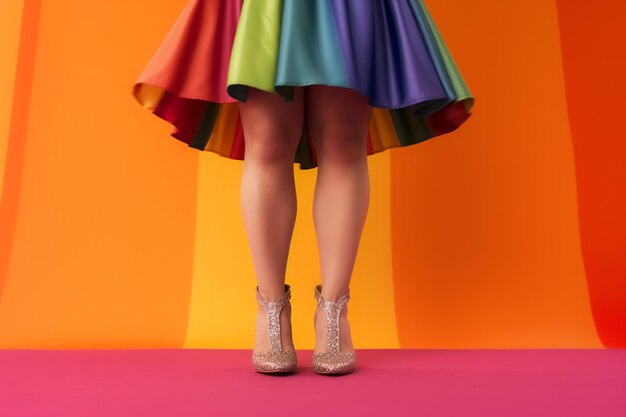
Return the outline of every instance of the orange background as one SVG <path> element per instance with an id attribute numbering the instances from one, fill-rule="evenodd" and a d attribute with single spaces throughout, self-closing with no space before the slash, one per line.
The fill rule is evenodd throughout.
<path id="1" fill-rule="evenodd" d="M 495 1 L 427 0 L 427 5 L 476 100 L 472 118 L 458 131 L 407 148 L 390 150 L 369 157 L 372 190 L 370 208 L 352 281 L 351 322 L 355 346 L 362 348 L 421 348 L 626 347 L 626 264 L 622 249 L 626 247 L 625 146 L 620 120 L 626 68 L 620 25 L 626 14 L 626 3 L 616 0 L 600 0 L 591 5 L 580 0 Z M 186 0 L 115 2 L 18 0 L 0 4 L 0 348 L 130 348 L 134 347 L 251 348 L 253 339 L 255 277 L 239 210 L 238 189 L 242 162 L 189 148 L 169 136 L 171 127 L 139 107 L 130 93 L 131 84 L 160 44 Z M 319 266 L 311 209 L 316 170 L 295 170 L 299 210 L 287 272 L 287 282 L 292 284 L 295 347 L 313 349 L 313 285 L 318 282 Z"/>

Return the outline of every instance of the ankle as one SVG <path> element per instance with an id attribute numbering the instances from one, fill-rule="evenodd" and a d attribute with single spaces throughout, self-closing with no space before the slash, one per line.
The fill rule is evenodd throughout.
<path id="1" fill-rule="evenodd" d="M 265 300 L 270 301 L 276 301 L 282 297 L 285 293 L 285 284 L 278 284 L 280 285 L 266 286 L 259 286 L 259 293 Z"/>
<path id="2" fill-rule="evenodd" d="M 322 286 L 322 290 L 320 294 L 324 300 L 329 301 L 335 302 L 336 301 L 340 298 L 347 292 L 349 288 L 348 287 L 342 288 L 334 288 Z"/>

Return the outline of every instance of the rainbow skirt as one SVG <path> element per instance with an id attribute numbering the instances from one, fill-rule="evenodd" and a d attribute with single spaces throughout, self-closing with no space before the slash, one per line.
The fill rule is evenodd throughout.
<path id="1" fill-rule="evenodd" d="M 132 93 L 141 105 L 174 126 L 171 136 L 198 150 L 210 151 L 232 159 L 244 160 L 245 140 L 237 102 L 246 102 L 249 86 L 279 95 L 289 102 L 294 99 L 294 87 L 319 84 L 349 88 L 361 93 L 372 107 L 367 140 L 367 154 L 371 155 L 393 147 L 404 147 L 453 131 L 468 119 L 474 100 L 426 7 L 422 0 L 189 0 L 163 41 L 132 86 Z M 317 168 L 317 155 L 305 121 L 294 161 L 302 169 Z"/>

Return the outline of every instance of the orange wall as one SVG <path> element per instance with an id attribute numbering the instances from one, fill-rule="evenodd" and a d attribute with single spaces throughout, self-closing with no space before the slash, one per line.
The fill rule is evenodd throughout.
<path id="1" fill-rule="evenodd" d="M 427 4 L 476 99 L 473 117 L 459 130 L 432 141 L 370 157 L 371 204 L 352 283 L 351 320 L 355 345 L 362 348 L 595 347 L 626 347 L 626 287 L 619 249 L 624 247 L 623 190 L 626 174 L 619 158 L 624 152 L 618 125 L 618 82 L 625 65 L 618 51 L 618 17 L 626 11 L 619 1 L 599 0 L 591 12 L 580 0 L 519 2 L 428 0 Z M 176 0 L 158 5 L 144 0 L 124 3 L 22 1 L 0 3 L 0 180 L 0 348 L 251 347 L 255 309 L 254 274 L 239 211 L 238 190 L 242 163 L 188 148 L 169 136 L 170 126 L 153 118 L 131 98 L 130 86 L 169 29 L 186 0 Z M 293 285 L 294 342 L 298 348 L 313 348 L 313 286 L 319 279 L 319 266 L 311 210 L 315 171 L 296 171 L 299 211 L 286 278 Z"/>

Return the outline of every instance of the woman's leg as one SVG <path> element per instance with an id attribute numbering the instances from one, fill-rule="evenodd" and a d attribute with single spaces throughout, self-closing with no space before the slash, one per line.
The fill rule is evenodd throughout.
<path id="1" fill-rule="evenodd" d="M 348 289 L 369 205 L 369 177 L 367 159 L 367 135 L 371 109 L 365 97 L 355 91 L 345 88 L 320 85 L 308 86 L 307 92 L 311 138 L 316 147 L 318 159 L 318 171 L 314 194 L 313 213 L 321 264 L 322 296 L 329 300 L 336 300 Z M 316 352 L 326 352 L 325 318 L 323 310 L 317 305 L 316 312 Z M 342 309 L 340 317 L 340 339 L 341 351 L 353 351 L 346 306 Z"/>
<path id="2" fill-rule="evenodd" d="M 265 299 L 276 300 L 284 293 L 285 274 L 290 244 L 296 216 L 296 193 L 293 169 L 294 157 L 302 130 L 303 116 L 302 91 L 297 88 L 294 102 L 287 103 L 280 96 L 250 87 L 247 102 L 239 102 L 239 106 L 245 139 L 245 151 L 240 193 L 240 199 L 244 225 L 251 250 L 260 293 Z M 268 345 L 267 324 L 264 312 L 259 305 L 256 320 L 256 333 L 254 351 L 266 351 Z M 293 349 L 291 330 L 289 323 L 289 308 L 287 305 L 281 312 L 281 320 L 283 350 Z"/>

